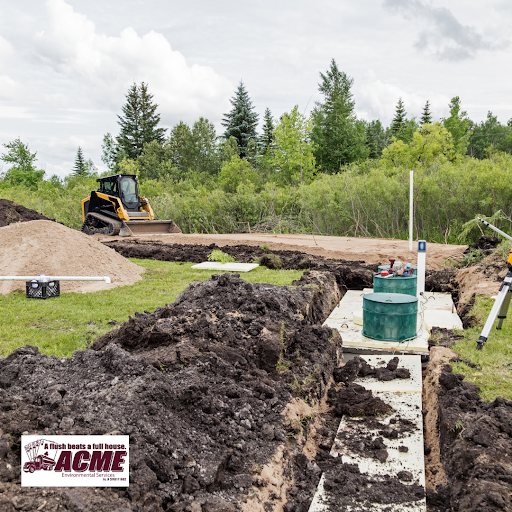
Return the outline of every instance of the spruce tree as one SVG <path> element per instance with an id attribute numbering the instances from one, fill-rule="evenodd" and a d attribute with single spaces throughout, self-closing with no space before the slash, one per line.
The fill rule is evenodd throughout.
<path id="1" fill-rule="evenodd" d="M 143 82 L 138 86 L 134 83 L 129 89 L 126 95 L 126 103 L 122 108 L 123 115 L 118 117 L 118 123 L 121 128 L 120 133 L 117 139 L 119 149 L 124 151 L 127 157 L 134 160 L 141 156 L 143 152 L 144 144 L 155 141 L 161 144 L 164 142 L 164 136 L 166 129 L 157 127 L 160 121 L 160 115 L 156 113 L 158 105 L 152 101 L 154 96 L 148 93 L 147 85 Z"/>
<path id="2" fill-rule="evenodd" d="M 86 162 L 83 156 L 83 153 L 81 147 L 78 147 L 77 154 L 75 159 L 75 163 L 73 168 L 72 173 L 75 176 L 82 176 L 82 177 L 88 174 L 88 170 L 86 166 Z"/>
<path id="3" fill-rule="evenodd" d="M 396 107 L 395 115 L 392 121 L 390 128 L 394 136 L 398 137 L 405 127 L 406 123 L 406 114 L 404 103 L 400 97 Z"/>
<path id="4" fill-rule="evenodd" d="M 420 124 L 422 125 L 427 123 L 431 124 L 432 122 L 432 115 L 430 109 L 429 101 L 427 99 L 425 106 L 423 110 L 422 116 L 420 120 Z"/>
<path id="5" fill-rule="evenodd" d="M 264 115 L 264 122 L 262 130 L 263 130 L 262 134 L 260 137 L 260 152 L 265 153 L 274 146 L 274 142 L 275 137 L 274 130 L 274 125 L 272 116 L 271 112 L 269 108 L 266 108 Z"/>
<path id="6" fill-rule="evenodd" d="M 319 166 L 321 171 L 329 173 L 335 173 L 340 171 L 342 165 L 352 162 L 365 159 L 369 153 L 366 144 L 366 131 L 364 123 L 357 120 L 354 112 L 355 104 L 352 97 L 351 88 L 354 80 L 338 69 L 336 62 L 332 59 L 330 69 L 324 74 L 320 72 L 321 80 L 319 90 L 324 96 L 324 103 L 317 102 L 313 113 L 314 125 L 311 138 L 316 146 L 315 153 L 316 162 Z"/>
<path id="7" fill-rule="evenodd" d="M 258 121 L 258 115 L 255 111 L 252 103 L 242 81 L 241 81 L 235 93 L 234 97 L 230 99 L 232 107 L 231 111 L 225 114 L 221 124 L 226 128 L 223 138 L 228 139 L 232 136 L 236 138 L 240 151 L 240 156 L 244 157 L 248 143 L 251 138 L 257 138 L 256 128 Z"/>
<path id="8" fill-rule="evenodd" d="M 366 145 L 369 151 L 368 158 L 377 159 L 381 157 L 383 149 L 386 148 L 389 143 L 389 137 L 380 120 L 373 120 L 373 121 L 366 123 Z"/>

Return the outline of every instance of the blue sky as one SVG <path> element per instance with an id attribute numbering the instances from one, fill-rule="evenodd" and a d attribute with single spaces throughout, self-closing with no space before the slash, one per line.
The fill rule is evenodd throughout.
<path id="1" fill-rule="evenodd" d="M 419 116 L 426 99 L 430 101 L 435 119 L 447 116 L 449 99 L 457 94 L 472 120 L 481 121 L 491 109 L 503 123 L 512 117 L 512 97 L 510 92 L 512 52 L 509 27 L 512 21 L 512 2 L 501 0 L 484 2 L 401 0 L 369 0 L 362 2 L 319 0 L 315 3 L 298 0 L 223 1 L 193 0 L 186 2 L 164 0 L 84 1 L 70 0 L 19 0 L 15 2 L 0 2 L 0 144 L 19 137 L 38 153 L 39 165 L 50 174 L 69 174 L 79 145 L 101 170 L 101 139 L 106 132 L 118 133 L 117 121 L 127 88 L 134 82 L 146 81 L 157 102 L 163 125 L 169 127 L 181 120 L 191 123 L 201 115 L 216 124 L 220 135 L 222 114 L 229 110 L 229 99 L 242 79 L 260 116 L 268 106 L 276 117 L 296 106 L 307 113 L 321 97 L 318 92 L 319 73 L 327 69 L 332 58 L 354 81 L 353 93 L 359 118 L 379 119 L 388 124 L 399 97 L 403 98 L 409 116 Z"/>

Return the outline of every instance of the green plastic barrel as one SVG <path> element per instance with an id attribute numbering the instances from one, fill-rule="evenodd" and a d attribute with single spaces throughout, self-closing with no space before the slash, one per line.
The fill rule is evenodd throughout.
<path id="1" fill-rule="evenodd" d="M 373 282 L 374 293 L 399 293 L 413 296 L 417 295 L 417 276 L 403 276 L 383 277 L 379 275 L 374 275 Z"/>
<path id="2" fill-rule="evenodd" d="M 393 293 L 371 293 L 363 296 L 363 336 L 380 341 L 399 342 L 416 336 L 417 324 L 418 299 L 409 295 Z"/>
<path id="3" fill-rule="evenodd" d="M 379 273 L 384 270 L 385 270 L 389 271 L 390 267 L 390 265 L 381 265 L 379 266 L 378 267 L 378 271 Z M 417 268 L 416 266 L 412 266 L 413 270 L 413 275 L 417 275 Z"/>

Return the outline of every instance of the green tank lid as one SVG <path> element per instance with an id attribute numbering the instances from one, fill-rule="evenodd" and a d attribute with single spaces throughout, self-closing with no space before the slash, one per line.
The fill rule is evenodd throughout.
<path id="1" fill-rule="evenodd" d="M 363 336 L 373 339 L 384 341 L 399 342 L 416 336 L 417 324 L 418 299 L 410 295 L 395 293 L 371 293 L 363 296 Z"/>

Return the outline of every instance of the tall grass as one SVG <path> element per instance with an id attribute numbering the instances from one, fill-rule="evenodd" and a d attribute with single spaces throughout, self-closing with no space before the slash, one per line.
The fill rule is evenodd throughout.
<path id="1" fill-rule="evenodd" d="M 319 175 L 311 184 L 300 186 L 278 186 L 270 181 L 257 190 L 252 183 L 242 183 L 235 193 L 226 193 L 217 186 L 214 177 L 206 184 L 186 180 L 179 182 L 151 180 L 141 184 L 141 193 L 148 197 L 159 219 L 173 219 L 185 233 L 230 233 L 253 230 L 281 233 L 297 232 L 318 234 L 397 238 L 407 238 L 409 215 L 409 167 L 386 167 L 382 161 L 371 161 L 358 165 L 352 165 L 335 175 Z M 499 154 L 483 161 L 466 157 L 454 163 L 434 163 L 428 166 L 418 165 L 414 170 L 414 226 L 416 238 L 445 243 L 470 243 L 481 233 L 477 224 L 460 238 L 463 225 L 477 215 L 491 216 L 500 209 L 510 218 L 512 211 L 511 155 Z M 64 187 L 57 187 L 45 182 L 38 191 L 6 187 L 0 188 L 0 196 L 16 201 L 74 228 L 79 228 L 82 222 L 80 201 L 96 188 L 94 180 L 73 180 Z M 509 233 L 512 229 L 510 221 L 500 220 L 497 225 Z"/>

